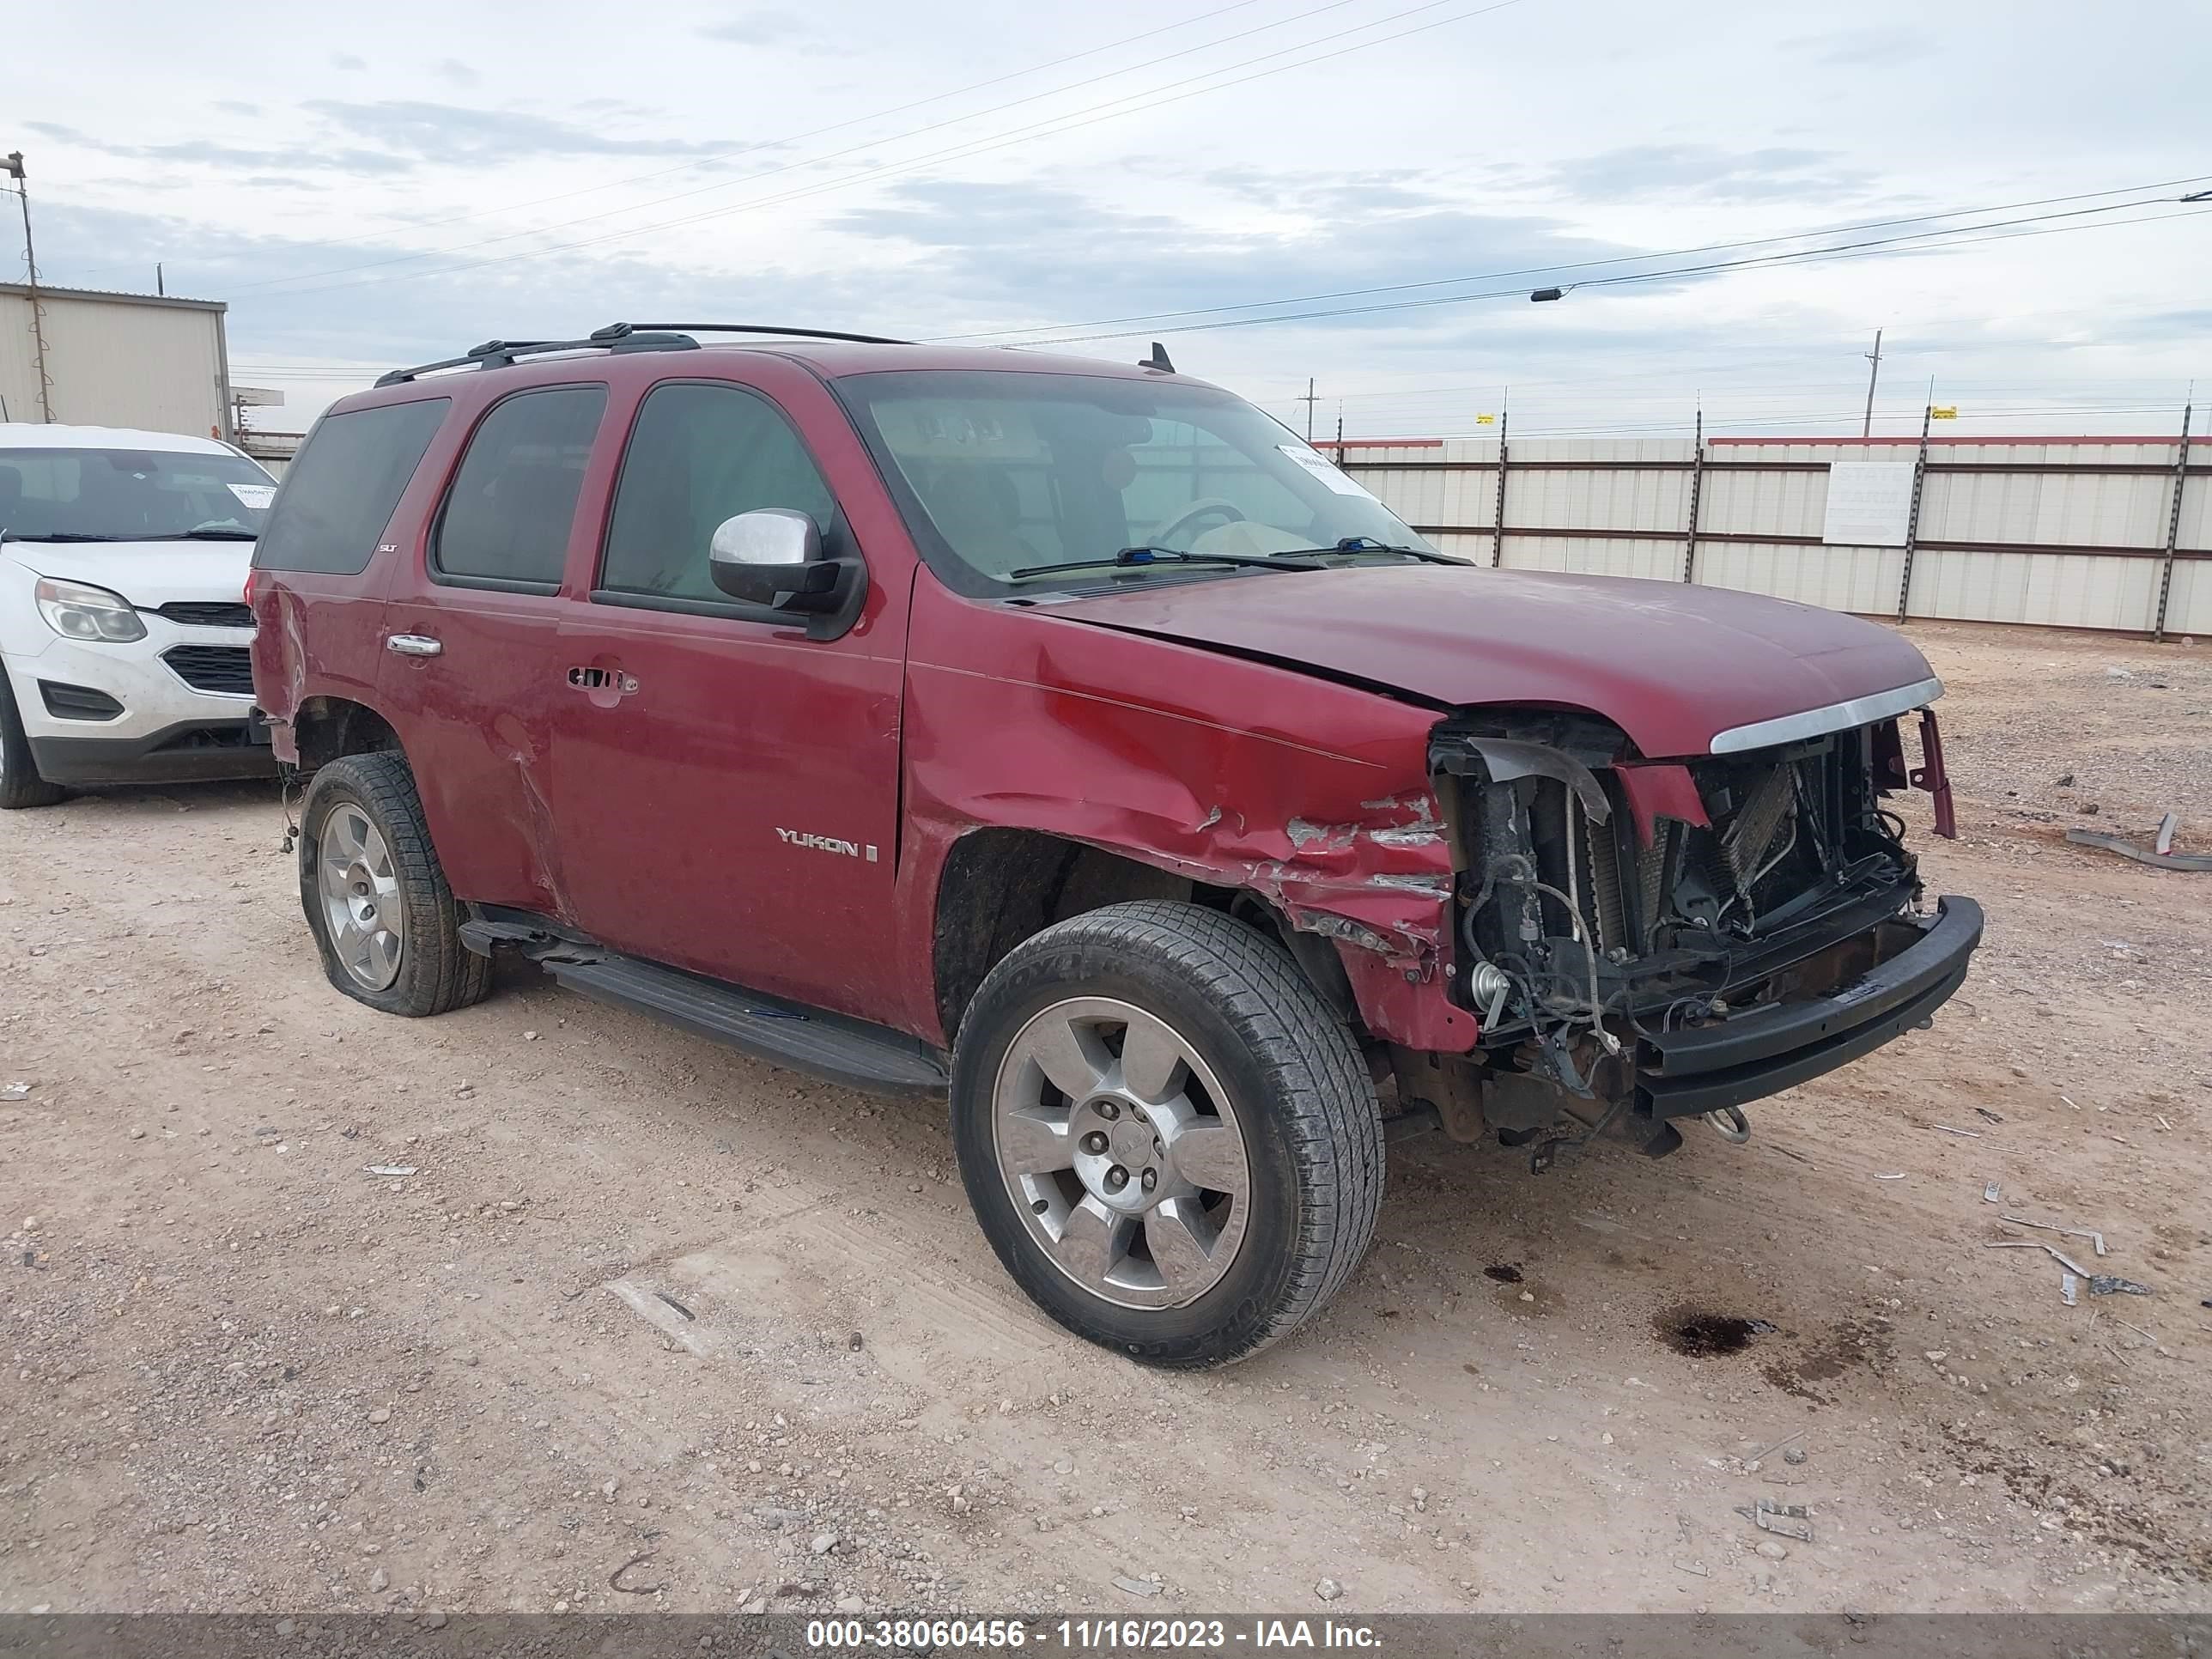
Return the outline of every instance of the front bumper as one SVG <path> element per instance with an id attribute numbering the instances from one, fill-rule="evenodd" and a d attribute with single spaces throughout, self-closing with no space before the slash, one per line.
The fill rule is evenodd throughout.
<path id="1" fill-rule="evenodd" d="M 257 719 L 234 719 L 220 722 L 189 721 L 137 738 L 34 738 L 28 740 L 40 775 L 48 782 L 68 786 L 201 781 L 271 776 L 277 771 L 266 723 Z"/>
<path id="2" fill-rule="evenodd" d="M 64 785 L 183 781 L 270 775 L 276 769 L 265 724 L 254 718 L 252 696 L 204 690 L 186 681 L 164 653 L 184 647 L 246 648 L 252 630 L 182 626 L 146 613 L 147 638 L 136 641 L 94 644 L 65 640 L 40 628 L 19 628 L 4 654 L 4 670 L 34 762 L 46 781 Z M 97 711 L 101 697 L 121 712 L 88 718 L 78 711 Z"/>
<path id="3" fill-rule="evenodd" d="M 1796 1085 L 1858 1059 L 1930 1017 L 1960 987 L 1984 929 L 1982 908 L 1967 897 L 1940 897 L 1935 915 L 1908 922 L 1923 937 L 1846 986 L 1808 1000 L 1749 1009 L 1740 1014 L 1643 1038 L 1636 1080 L 1639 1109 L 1660 1121 L 1747 1103 Z"/>

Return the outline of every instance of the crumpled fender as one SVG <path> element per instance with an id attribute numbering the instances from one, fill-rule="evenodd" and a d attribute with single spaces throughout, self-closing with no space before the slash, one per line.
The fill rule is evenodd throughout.
<path id="1" fill-rule="evenodd" d="M 1427 777 L 1427 741 L 1439 711 L 1282 668 L 1056 619 L 1048 612 L 974 605 L 942 593 L 917 584 L 905 708 L 908 819 L 915 840 L 903 852 L 902 939 L 926 950 L 939 874 L 952 841 L 978 825 L 1030 829 L 1082 842 L 1203 883 L 1253 891 L 1275 903 L 1294 927 L 1333 939 L 1347 959 L 1369 957 L 1387 969 L 1389 1000 L 1403 1004 L 1408 986 L 1442 1003 L 1454 871 L 1450 840 Z M 1370 1025 L 1384 1032 L 1407 1023 L 1369 1000 L 1385 982 L 1363 973 L 1352 983 Z"/>

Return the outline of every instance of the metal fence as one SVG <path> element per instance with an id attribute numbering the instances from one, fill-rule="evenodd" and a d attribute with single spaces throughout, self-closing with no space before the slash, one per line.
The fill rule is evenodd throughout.
<path id="1" fill-rule="evenodd" d="M 2186 416 L 2177 436 L 1871 439 L 1419 440 L 1321 442 L 1354 477 L 1441 547 L 1498 566 L 1645 577 L 1730 586 L 1887 618 L 2002 622 L 2172 635 L 2212 633 L 2212 447 L 2189 442 Z M 1897 462 L 1898 532 L 1874 543 L 1838 540 L 1829 495 L 1838 463 Z"/>

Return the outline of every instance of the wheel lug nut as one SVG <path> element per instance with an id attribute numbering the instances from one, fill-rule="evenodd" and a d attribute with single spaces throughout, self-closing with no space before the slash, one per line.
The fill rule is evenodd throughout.
<path id="1" fill-rule="evenodd" d="M 1109 1100 L 1099 1103 L 1097 1109 L 1099 1115 L 1109 1121 L 1113 1121 L 1119 1116 L 1119 1108 L 1117 1103 Z"/>
<path id="2" fill-rule="evenodd" d="M 1129 1178 L 1127 1170 L 1116 1164 L 1108 1170 L 1105 1176 L 1105 1184 L 1110 1191 L 1118 1192 L 1125 1187 Z"/>
<path id="3" fill-rule="evenodd" d="M 1148 1193 L 1154 1190 L 1158 1183 L 1157 1170 L 1148 1167 L 1142 1172 L 1140 1183 L 1143 1190 Z"/>
<path id="4" fill-rule="evenodd" d="M 1163 1156 L 1164 1149 L 1163 1140 L 1156 1135 L 1152 1141 L 1152 1149 L 1156 1156 Z"/>
<path id="5" fill-rule="evenodd" d="M 1145 1110 L 1140 1107 L 1133 1107 L 1132 1110 L 1133 1115 L 1136 1121 L 1142 1123 L 1149 1123 L 1149 1119 Z"/>
<path id="6" fill-rule="evenodd" d="M 1108 1138 L 1103 1132 L 1092 1131 L 1083 1137 L 1081 1143 L 1083 1150 L 1087 1153 L 1094 1156 L 1103 1154 L 1108 1147 Z"/>

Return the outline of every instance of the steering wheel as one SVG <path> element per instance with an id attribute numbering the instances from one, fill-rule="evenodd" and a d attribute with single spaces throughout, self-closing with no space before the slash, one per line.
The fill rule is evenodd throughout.
<path id="1" fill-rule="evenodd" d="M 1194 521 L 1210 516 L 1218 516 L 1224 524 L 1244 520 L 1247 516 L 1234 503 L 1221 498 L 1203 498 L 1193 503 L 1175 518 L 1152 532 L 1152 540 L 1159 544 L 1172 546 L 1176 535 Z"/>

